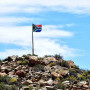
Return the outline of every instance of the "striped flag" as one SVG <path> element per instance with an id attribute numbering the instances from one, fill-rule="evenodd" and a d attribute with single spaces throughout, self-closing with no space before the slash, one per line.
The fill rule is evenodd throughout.
<path id="1" fill-rule="evenodd" d="M 42 25 L 38 25 L 32 24 L 33 30 L 33 32 L 41 32 L 42 30 Z"/>

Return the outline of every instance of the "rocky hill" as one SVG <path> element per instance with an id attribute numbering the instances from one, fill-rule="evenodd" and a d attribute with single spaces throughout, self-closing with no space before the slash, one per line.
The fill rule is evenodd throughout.
<path id="1" fill-rule="evenodd" d="M 75 65 L 73 61 L 67 61 L 63 60 L 61 56 L 60 55 L 50 56 L 46 56 L 42 58 L 37 56 L 32 56 L 28 54 L 29 55 L 23 55 L 22 57 L 14 56 L 10 56 L 5 59 L 0 61 L 0 90 L 90 90 L 90 71 L 87 71 L 79 69 L 79 67 Z"/>

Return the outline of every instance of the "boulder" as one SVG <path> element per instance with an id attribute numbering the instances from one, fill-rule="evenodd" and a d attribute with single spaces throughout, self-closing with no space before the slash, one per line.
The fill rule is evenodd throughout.
<path id="1" fill-rule="evenodd" d="M 54 78 L 60 77 L 60 74 L 56 73 L 57 72 L 53 72 L 51 73 L 52 77 L 56 77 Z"/>
<path id="2" fill-rule="evenodd" d="M 68 62 L 70 66 L 74 67 L 75 66 L 74 62 L 70 60 L 71 61 L 66 61 Z"/>
<path id="3" fill-rule="evenodd" d="M 1 76 L 7 76 L 7 74 L 5 73 L 0 73 Z"/>
<path id="4" fill-rule="evenodd" d="M 85 81 L 81 81 L 77 83 L 79 86 L 82 86 L 87 84 L 87 82 Z"/>
<path id="5" fill-rule="evenodd" d="M 50 79 L 45 83 L 48 85 L 53 85 L 53 81 L 54 80 Z"/>
<path id="6" fill-rule="evenodd" d="M 24 71 L 23 70 L 19 70 L 16 72 L 16 76 L 17 75 L 20 77 L 25 77 L 26 76 Z"/>

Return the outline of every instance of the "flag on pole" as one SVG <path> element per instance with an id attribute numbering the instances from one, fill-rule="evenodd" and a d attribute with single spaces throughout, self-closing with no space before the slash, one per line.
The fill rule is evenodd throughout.
<path id="1" fill-rule="evenodd" d="M 33 32 L 41 32 L 42 30 L 42 25 L 38 25 L 32 24 L 33 30 Z"/>

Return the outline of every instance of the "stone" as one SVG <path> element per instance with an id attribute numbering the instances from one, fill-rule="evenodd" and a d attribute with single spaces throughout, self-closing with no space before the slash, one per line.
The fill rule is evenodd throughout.
<path id="1" fill-rule="evenodd" d="M 24 83 L 24 85 L 29 85 L 33 83 L 31 80 L 26 80 Z"/>
<path id="2" fill-rule="evenodd" d="M 53 81 L 54 80 L 50 79 L 45 83 L 48 85 L 53 85 Z"/>
<path id="3" fill-rule="evenodd" d="M 55 89 L 54 86 L 46 86 L 46 89 L 49 90 L 54 90 Z"/>
<path id="4" fill-rule="evenodd" d="M 85 85 L 88 83 L 85 81 L 82 81 L 78 82 L 79 87 L 80 86 Z"/>
<path id="5" fill-rule="evenodd" d="M 46 85 L 46 81 L 45 81 L 41 79 L 39 82 L 39 83 L 41 86 L 45 86 Z"/>
<path id="6" fill-rule="evenodd" d="M 38 56 L 30 56 L 31 59 L 38 60 Z"/>
<path id="7" fill-rule="evenodd" d="M 56 78 L 61 76 L 59 75 L 61 74 L 55 73 L 57 72 L 52 72 L 51 75 Z"/>
<path id="8" fill-rule="evenodd" d="M 88 85 L 83 85 L 84 88 L 88 88 Z"/>
<path id="9" fill-rule="evenodd" d="M 58 61 L 53 57 L 47 57 L 46 60 L 53 61 Z"/>
<path id="10" fill-rule="evenodd" d="M 62 83 L 66 85 L 70 85 L 70 82 L 68 81 L 63 81 Z"/>
<path id="11" fill-rule="evenodd" d="M 16 72 L 16 76 L 17 75 L 20 77 L 25 77 L 26 76 L 24 71 L 23 70 L 19 70 Z"/>
<path id="12" fill-rule="evenodd" d="M 29 90 L 30 87 L 28 86 L 24 86 L 19 90 Z"/>
<path id="13" fill-rule="evenodd" d="M 70 60 L 71 61 L 66 61 L 70 64 L 69 65 L 74 67 L 75 66 L 74 62 Z"/>
<path id="14" fill-rule="evenodd" d="M 16 72 L 12 71 L 7 74 L 11 75 L 14 75 L 15 73 Z"/>
<path id="15" fill-rule="evenodd" d="M 5 73 L 0 73 L 1 76 L 7 76 L 7 74 Z"/>

